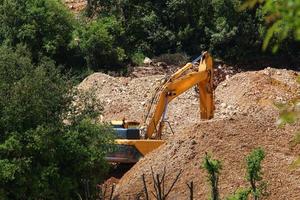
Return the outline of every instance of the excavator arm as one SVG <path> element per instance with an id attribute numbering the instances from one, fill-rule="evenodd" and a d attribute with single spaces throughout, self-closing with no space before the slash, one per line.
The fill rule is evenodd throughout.
<path id="1" fill-rule="evenodd" d="M 209 119 L 213 117 L 214 111 L 213 94 L 212 90 L 213 62 L 209 54 L 206 52 L 191 63 L 188 63 L 167 79 L 160 87 L 156 89 L 155 94 L 148 109 L 145 121 L 150 120 L 147 127 L 145 138 L 140 138 L 140 130 L 139 123 L 135 122 L 128 122 L 124 119 L 121 121 L 113 121 L 112 124 L 119 139 L 114 140 L 117 146 L 117 150 L 107 155 L 106 160 L 113 163 L 136 163 L 142 157 L 162 145 L 165 141 L 161 139 L 161 135 L 165 121 L 165 115 L 167 111 L 168 104 L 175 98 L 195 85 L 199 88 L 200 112 L 202 119 Z M 200 60 L 200 63 L 197 71 L 189 72 L 190 69 L 193 68 L 194 63 Z M 155 108 L 153 113 L 149 116 L 152 107 Z M 154 107 L 154 103 L 157 105 Z"/>
<path id="2" fill-rule="evenodd" d="M 213 61 L 208 52 L 204 52 L 200 58 L 200 63 L 197 72 L 192 72 L 185 74 L 185 72 L 193 67 L 193 63 L 187 63 L 184 67 L 180 69 L 171 76 L 163 85 L 160 90 L 160 93 L 154 113 L 147 127 L 146 138 L 151 138 L 160 139 L 162 131 L 165 121 L 165 116 L 167 109 L 168 104 L 175 98 L 189 89 L 194 86 L 198 86 L 200 97 L 199 96 L 200 106 L 200 115 L 202 119 L 212 119 L 214 111 L 213 94 L 212 90 L 213 84 L 212 80 L 213 74 Z"/>

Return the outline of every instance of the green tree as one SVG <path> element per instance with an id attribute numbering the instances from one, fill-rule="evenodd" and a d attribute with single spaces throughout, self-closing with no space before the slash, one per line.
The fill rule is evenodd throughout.
<path id="1" fill-rule="evenodd" d="M 123 0 L 119 1 L 113 0 L 102 1 L 98 0 L 90 0 L 91 5 L 93 5 L 94 13 L 98 11 L 100 17 L 113 15 L 121 22 L 125 31 L 126 45 L 126 49 L 130 55 L 135 55 L 135 53 L 143 53 L 150 56 L 164 53 L 185 52 L 191 55 L 197 54 L 204 50 L 210 50 L 216 55 L 226 58 L 244 58 L 258 51 L 261 44 L 262 39 L 261 35 L 264 31 L 262 14 L 259 7 L 255 10 L 246 10 L 240 13 L 238 9 L 243 1 L 241 0 L 215 0 L 211 1 L 203 0 L 200 1 L 196 0 L 189 1 L 185 0 L 151 1 L 145 0 L 141 1 L 129 0 Z"/>
<path id="2" fill-rule="evenodd" d="M 248 7 L 252 8 L 258 3 L 262 4 L 262 10 L 265 15 L 265 19 L 268 24 L 268 30 L 265 36 L 263 45 L 263 49 L 267 48 L 272 40 L 270 39 L 274 39 L 271 45 L 273 48 L 273 52 L 277 52 L 279 45 L 283 43 L 283 41 L 292 37 L 297 40 L 300 40 L 300 2 L 297 0 L 279 0 L 275 1 L 271 0 L 247 0 L 242 7 L 243 10 Z"/>
<path id="3" fill-rule="evenodd" d="M 106 17 L 98 20 L 89 22 L 81 27 L 80 26 L 74 35 L 77 41 L 72 45 L 74 46 L 78 45 L 87 63 L 88 67 L 93 69 L 97 69 L 113 67 L 117 67 L 121 65 L 125 61 L 126 57 L 126 53 L 122 46 L 123 41 L 123 37 L 124 31 L 121 24 L 117 21 L 115 17 Z"/>
<path id="4" fill-rule="evenodd" d="M 91 194 L 95 194 L 95 186 L 101 179 L 108 168 L 103 156 L 111 149 L 110 145 L 113 141 L 112 130 L 106 125 L 95 125 L 90 119 L 84 118 L 79 114 L 78 119 L 67 122 L 62 122 L 70 112 L 71 103 L 73 99 L 72 84 L 58 69 L 51 60 L 44 58 L 37 64 L 33 64 L 26 48 L 19 46 L 15 49 L 0 46 L 0 199 L 77 199 L 77 195 L 83 195 L 83 180 L 88 180 Z"/>
<path id="5" fill-rule="evenodd" d="M 63 63 L 68 50 L 68 45 L 71 41 L 74 22 L 73 17 L 70 12 L 60 0 L 0 0 L 0 21 L 1 25 L 0 30 L 0 44 L 4 44 L 15 47 L 16 45 L 21 44 L 26 45 L 28 49 L 31 53 L 35 62 L 39 60 L 43 56 L 48 56 L 54 59 L 58 62 Z"/>
<path id="6" fill-rule="evenodd" d="M 262 180 L 261 163 L 263 160 L 265 156 L 263 149 L 259 148 L 257 148 L 252 151 L 246 158 L 247 169 L 246 180 L 250 182 L 250 187 L 243 188 L 239 188 L 231 195 L 226 198 L 226 200 L 247 200 L 249 199 L 249 195 L 252 193 L 254 200 L 258 200 L 261 196 L 266 194 L 264 192 L 266 188 L 266 183 Z"/>
<path id="7" fill-rule="evenodd" d="M 220 199 L 219 195 L 218 184 L 220 171 L 222 168 L 221 162 L 218 160 L 213 159 L 210 155 L 206 154 L 203 161 L 202 166 L 203 168 L 207 170 L 208 176 L 208 180 L 211 186 L 211 200 L 218 200 Z"/>
<path id="8" fill-rule="evenodd" d="M 259 148 L 254 150 L 253 150 L 249 156 L 248 155 L 246 159 L 247 163 L 247 173 L 246 178 L 250 183 L 251 187 L 251 191 L 253 196 L 255 200 L 258 200 L 261 195 L 262 191 L 262 190 L 265 184 L 261 182 L 262 178 L 261 166 L 261 162 L 262 162 L 265 156 L 263 149 Z M 259 186 L 256 184 L 260 183 L 260 185 Z"/>

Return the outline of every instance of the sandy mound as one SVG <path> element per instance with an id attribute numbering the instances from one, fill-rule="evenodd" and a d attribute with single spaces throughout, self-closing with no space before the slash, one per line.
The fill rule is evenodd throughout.
<path id="1" fill-rule="evenodd" d="M 215 92 L 216 100 L 216 119 L 220 118 L 235 117 L 241 115 L 245 116 L 250 115 L 258 115 L 266 109 L 273 107 L 273 102 L 278 102 L 285 101 L 296 95 L 299 88 L 295 81 L 296 75 L 295 71 L 268 69 L 257 72 L 245 72 L 237 74 L 232 77 L 228 76 L 227 79 L 218 86 Z M 125 118 L 130 120 L 134 120 L 142 122 L 144 117 L 147 104 L 151 97 L 155 89 L 165 77 L 164 75 L 156 75 L 144 76 L 135 78 L 131 77 L 114 77 L 101 73 L 94 73 L 83 81 L 79 86 L 80 89 L 87 91 L 94 91 L 97 97 L 104 105 L 104 111 L 103 115 L 105 121 Z M 199 106 L 198 95 L 193 88 L 178 97 L 169 104 L 167 117 L 173 129 L 177 132 L 183 128 L 191 126 L 199 121 Z M 168 128 L 166 133 L 171 133 Z"/>
<path id="2" fill-rule="evenodd" d="M 222 197 L 228 196 L 238 188 L 247 185 L 244 179 L 245 175 L 245 157 L 252 149 L 262 146 L 267 154 L 263 164 L 264 178 L 268 183 L 269 196 L 265 199 L 300 199 L 300 177 L 300 170 L 293 171 L 288 168 L 300 150 L 290 149 L 290 142 L 293 138 L 295 130 L 300 129 L 299 125 L 277 128 L 275 124 L 278 113 L 272 102 L 282 102 L 299 95 L 299 88 L 295 81 L 296 75 L 294 71 L 267 69 L 262 71 L 241 73 L 230 78 L 221 84 L 216 90 L 217 106 L 216 118 L 210 121 L 200 123 L 196 118 L 191 126 L 186 126 L 163 146 L 154 152 L 148 155 L 133 167 L 121 180 L 118 185 L 115 193 L 122 199 L 133 198 L 143 193 L 141 174 L 146 174 L 148 184 L 152 184 L 150 166 L 158 173 L 162 173 L 164 166 L 167 170 L 166 184 L 170 184 L 180 169 L 184 170 L 182 175 L 173 191 L 169 199 L 188 199 L 188 193 L 187 182 L 194 181 L 195 185 L 195 199 L 206 199 L 209 194 L 209 187 L 206 181 L 206 172 L 199 167 L 206 151 L 210 152 L 217 158 L 221 160 L 224 167 L 220 179 L 220 192 Z M 189 108 L 188 112 L 193 113 L 193 109 Z"/>
<path id="3" fill-rule="evenodd" d="M 134 198 L 143 193 L 141 174 L 145 173 L 147 182 L 151 185 L 151 167 L 158 173 L 162 173 L 164 166 L 167 170 L 166 185 L 170 183 L 181 168 L 183 173 L 171 194 L 169 199 L 188 199 L 188 193 L 187 182 L 194 181 L 195 185 L 195 199 L 206 199 L 209 194 L 209 187 L 206 181 L 206 172 L 199 167 L 206 152 L 211 152 L 214 157 L 222 161 L 223 167 L 220 179 L 220 189 L 221 197 L 227 196 L 240 187 L 247 186 L 245 180 L 245 156 L 256 147 L 263 147 L 266 153 L 266 157 L 263 164 L 264 180 L 268 182 L 268 188 L 269 196 L 265 199 L 300 199 L 300 170 L 290 170 L 289 166 L 295 158 L 299 152 L 299 148 L 291 148 L 290 143 L 296 130 L 300 129 L 299 125 L 289 125 L 283 128 L 278 128 L 275 124 L 278 113 L 274 103 L 285 102 L 292 98 L 300 95 L 300 89 L 295 80 L 297 75 L 295 71 L 281 70 L 269 68 L 258 72 L 243 72 L 227 78 L 215 89 L 216 103 L 216 110 L 215 119 L 208 121 L 201 121 L 199 117 L 198 94 L 192 89 L 176 99 L 170 104 L 168 112 L 168 119 L 175 131 L 175 135 L 168 138 L 167 143 L 160 148 L 145 157 L 123 176 L 116 188 L 115 194 L 122 199 Z M 129 119 L 138 121 L 142 120 L 147 101 L 151 98 L 151 93 L 164 77 L 163 75 L 154 75 L 138 77 L 113 77 L 100 73 L 95 73 L 84 80 L 78 87 L 83 90 L 94 90 L 97 97 L 104 105 L 104 118 L 107 122 L 112 119 L 120 119 L 124 116 Z"/>
<path id="4" fill-rule="evenodd" d="M 170 184 L 180 169 L 183 169 L 183 173 L 171 194 L 169 199 L 188 199 L 188 190 L 186 183 L 190 181 L 194 181 L 195 187 L 195 199 L 207 199 L 209 192 L 209 187 L 206 181 L 206 173 L 200 166 L 205 152 L 211 152 L 215 157 L 222 161 L 223 167 L 220 178 L 220 188 L 221 197 L 224 197 L 235 191 L 238 187 L 248 186 L 244 180 L 245 174 L 245 164 L 244 157 L 254 148 L 262 146 L 267 154 L 263 164 L 264 180 L 268 182 L 268 191 L 271 195 L 266 199 L 300 199 L 299 187 L 300 179 L 300 171 L 291 171 L 288 166 L 295 158 L 297 151 L 289 150 L 289 141 L 293 138 L 294 127 L 286 127 L 283 129 L 276 128 L 274 124 L 274 118 L 258 119 L 254 120 L 247 117 L 239 120 L 216 120 L 208 122 L 201 122 L 186 130 L 172 139 L 164 146 L 152 153 L 148 155 L 138 163 L 122 178 L 117 187 L 115 195 L 120 195 L 121 199 L 126 199 L 130 196 L 132 198 L 143 192 L 143 187 L 141 177 L 142 173 L 146 174 L 148 184 L 152 184 L 150 167 L 153 167 L 154 171 L 161 174 L 165 166 L 167 170 L 166 185 Z"/>

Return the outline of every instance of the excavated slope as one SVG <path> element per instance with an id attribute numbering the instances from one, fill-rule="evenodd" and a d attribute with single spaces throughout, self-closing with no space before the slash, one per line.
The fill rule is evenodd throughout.
<path id="1" fill-rule="evenodd" d="M 200 166 L 205 152 L 209 152 L 216 158 L 222 161 L 223 167 L 220 178 L 220 192 L 222 198 L 231 194 L 238 188 L 248 186 L 245 180 L 245 157 L 253 148 L 260 147 L 265 149 L 266 157 L 263 163 L 263 178 L 268 183 L 267 190 L 269 196 L 265 199 L 300 199 L 300 170 L 291 170 L 290 165 L 295 159 L 300 149 L 290 145 L 296 130 L 300 129 L 299 125 L 289 125 L 279 129 L 275 123 L 279 113 L 273 103 L 285 102 L 294 97 L 299 96 L 299 87 L 295 80 L 298 73 L 293 71 L 268 69 L 256 72 L 246 72 L 237 74 L 229 78 L 220 84 L 215 91 L 216 101 L 216 112 L 214 120 L 204 121 L 199 121 L 198 95 L 192 89 L 172 102 L 169 107 L 168 118 L 175 131 L 175 135 L 169 135 L 167 143 L 145 157 L 123 176 L 116 188 L 115 195 L 122 199 L 134 198 L 143 194 L 143 187 L 141 175 L 145 173 L 148 189 L 153 190 L 151 176 L 151 166 L 156 173 L 161 173 L 166 166 L 166 185 L 170 184 L 179 170 L 184 170 L 174 189 L 170 194 L 169 199 L 188 199 L 188 193 L 187 182 L 194 181 L 195 187 L 195 199 L 206 199 L 209 194 L 209 188 L 206 177 L 206 173 Z M 104 120 L 120 118 L 125 116 L 131 119 L 141 120 L 146 100 L 150 98 L 151 92 L 159 82 L 162 76 L 152 76 L 136 78 L 114 78 L 97 72 L 84 80 L 78 87 L 84 90 L 94 89 L 98 98 L 104 102 Z"/>
<path id="2" fill-rule="evenodd" d="M 138 163 L 126 174 L 122 178 L 117 186 L 116 193 L 122 199 L 126 199 L 135 197 L 143 192 L 143 186 L 141 176 L 144 172 L 146 176 L 149 187 L 153 190 L 151 174 L 151 166 L 156 173 L 162 174 L 164 166 L 167 170 L 166 179 L 166 186 L 170 185 L 173 180 L 180 169 L 182 169 L 183 173 L 171 194 L 169 199 L 188 199 L 188 190 L 186 183 L 193 181 L 195 186 L 195 199 L 207 199 L 209 192 L 209 186 L 207 182 L 206 173 L 200 166 L 206 151 L 213 154 L 214 158 L 221 160 L 223 167 L 219 182 L 219 189 L 222 198 L 234 192 L 237 188 L 242 187 L 249 186 L 245 181 L 245 157 L 253 148 L 260 147 L 264 148 L 266 153 L 266 157 L 263 163 L 263 178 L 268 184 L 267 189 L 269 196 L 265 199 L 300 199 L 300 170 L 294 171 L 290 170 L 289 166 L 293 161 L 299 151 L 289 149 L 289 143 L 293 137 L 293 132 L 297 129 L 294 127 L 286 127 L 283 129 L 278 129 L 274 124 L 275 119 L 268 116 L 264 119 L 255 119 L 246 117 L 238 120 L 237 119 L 215 120 L 208 122 L 200 122 L 180 133 L 159 149 L 148 155 Z"/>

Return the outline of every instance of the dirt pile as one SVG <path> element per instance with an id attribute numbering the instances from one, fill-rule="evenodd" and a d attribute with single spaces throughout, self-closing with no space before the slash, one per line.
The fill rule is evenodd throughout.
<path id="1" fill-rule="evenodd" d="M 206 172 L 199 167 L 206 151 L 210 152 L 217 158 L 221 160 L 224 167 L 220 179 L 220 189 L 222 198 L 231 194 L 238 188 L 248 186 L 245 180 L 245 156 L 253 149 L 257 147 L 263 147 L 267 155 L 263 164 L 264 178 L 268 183 L 268 199 L 300 199 L 300 185 L 299 170 L 294 171 L 288 168 L 298 154 L 300 149 L 289 149 L 296 130 L 300 129 L 299 125 L 278 128 L 275 124 L 278 113 L 272 102 L 284 102 L 300 94 L 300 89 L 295 80 L 297 73 L 285 70 L 277 70 L 269 68 L 261 71 L 241 73 L 229 78 L 216 89 L 216 118 L 206 122 L 201 122 L 197 119 L 188 126 L 179 129 L 175 136 L 169 139 L 167 144 L 147 156 L 134 166 L 120 181 L 116 189 L 116 194 L 122 199 L 133 198 L 143 193 L 142 174 L 146 175 L 147 181 L 151 188 L 152 181 L 150 168 L 153 167 L 155 172 L 162 173 L 164 166 L 167 170 L 166 185 L 170 184 L 180 169 L 184 171 L 169 199 L 188 199 L 188 189 L 186 185 L 189 181 L 194 181 L 195 187 L 195 199 L 206 199 L 209 194 L 209 187 L 206 181 Z M 193 109 L 189 107 L 188 111 L 193 113 Z M 182 118 L 179 124 L 186 119 Z"/>
<path id="2" fill-rule="evenodd" d="M 223 118 L 239 116 L 258 115 L 273 106 L 273 102 L 284 102 L 297 94 L 298 86 L 295 81 L 296 73 L 293 71 L 273 69 L 269 68 L 264 70 L 256 72 L 247 72 L 239 73 L 233 76 L 226 75 L 225 81 L 220 84 L 215 91 L 216 101 L 216 113 L 215 118 Z M 146 76 L 143 74 L 138 77 L 114 77 L 101 73 L 95 73 L 88 77 L 79 85 L 79 89 L 87 91 L 93 91 L 96 95 L 99 101 L 103 102 L 104 108 L 103 119 L 106 121 L 125 118 L 131 120 L 142 122 L 148 102 L 151 98 L 155 89 L 167 77 L 164 75 L 150 75 Z M 199 121 L 199 98 L 194 87 L 171 102 L 168 107 L 167 119 L 173 128 L 178 130 L 189 126 Z M 170 134 L 170 129 L 166 131 Z"/>
<path id="3" fill-rule="evenodd" d="M 296 81 L 297 74 L 299 73 L 292 71 L 267 68 L 260 71 L 247 72 L 239 73 L 232 77 L 227 79 L 218 86 L 215 92 L 216 96 L 216 105 L 217 103 L 216 117 L 225 117 L 237 115 L 246 115 L 254 117 L 260 117 L 261 114 L 272 111 L 275 103 L 285 103 L 294 97 L 299 96 L 299 85 Z"/>
<path id="4" fill-rule="evenodd" d="M 153 62 L 150 64 L 146 64 L 142 66 L 135 67 L 130 70 L 128 75 L 133 78 L 144 77 L 146 77 L 154 75 L 169 75 L 173 74 L 177 70 L 184 65 L 180 65 L 180 67 L 178 65 L 174 65 L 168 64 L 164 62 Z M 235 74 L 239 72 L 241 72 L 241 70 L 237 69 L 232 66 L 227 65 L 223 63 L 215 63 L 214 72 L 214 78 L 213 82 L 215 87 L 221 82 L 227 79 Z M 197 66 L 195 63 L 195 67 L 197 70 Z"/>
<path id="5" fill-rule="evenodd" d="M 276 118 L 261 118 L 255 119 L 248 117 L 241 119 L 233 119 L 215 120 L 207 122 L 201 122 L 179 133 L 160 148 L 147 156 L 139 162 L 122 178 L 117 186 L 115 195 L 123 199 L 133 198 L 143 193 L 143 187 L 141 175 L 145 173 L 148 186 L 153 191 L 151 172 L 151 166 L 156 173 L 162 174 L 164 166 L 167 170 L 166 179 L 166 185 L 170 185 L 180 169 L 183 169 L 183 173 L 169 197 L 169 199 L 188 199 L 188 190 L 186 183 L 193 181 L 195 186 L 194 191 L 195 195 L 195 199 L 207 199 L 209 192 L 209 186 L 207 182 L 206 173 L 200 166 L 206 151 L 213 154 L 214 158 L 221 160 L 223 167 L 219 182 L 220 186 L 219 188 L 222 199 L 235 191 L 238 187 L 245 187 L 249 186 L 245 180 L 245 156 L 253 149 L 257 147 L 263 147 L 266 153 L 266 157 L 263 163 L 264 180 L 268 182 L 267 190 L 270 195 L 265 199 L 300 199 L 300 190 L 299 186 L 300 180 L 300 170 L 293 171 L 289 169 L 289 165 L 293 162 L 299 150 L 293 150 L 289 149 L 289 142 L 292 140 L 296 127 L 286 127 L 282 129 L 276 128 L 274 122 Z"/>
<path id="6" fill-rule="evenodd" d="M 285 102 L 300 94 L 300 89 L 295 80 L 298 73 L 291 71 L 268 68 L 261 71 L 239 73 L 233 76 L 225 76 L 226 80 L 219 84 L 215 91 L 216 101 L 216 108 L 215 119 L 208 121 L 199 121 L 199 109 L 198 94 L 192 89 L 180 96 L 170 103 L 168 114 L 168 119 L 176 134 L 169 137 L 167 143 L 144 158 L 139 162 L 121 179 L 116 188 L 115 194 L 122 199 L 134 198 L 138 195 L 143 193 L 141 174 L 145 174 L 147 183 L 151 186 L 151 167 L 158 173 L 162 173 L 163 167 L 167 168 L 166 184 L 169 185 L 179 170 L 183 168 L 183 173 L 171 194 L 170 199 L 187 199 L 188 195 L 187 182 L 194 181 L 195 187 L 195 199 L 206 199 L 209 194 L 209 187 L 206 181 L 206 172 L 199 167 L 205 152 L 211 152 L 214 156 L 222 161 L 223 167 L 220 179 L 220 186 L 221 196 L 224 197 L 232 193 L 239 187 L 247 186 L 245 179 L 245 166 L 244 157 L 254 148 L 259 146 L 264 148 L 266 152 L 266 157 L 263 164 L 264 178 L 268 183 L 268 189 L 269 195 L 266 199 L 300 199 L 300 170 L 290 170 L 289 166 L 298 154 L 300 148 L 289 148 L 296 130 L 300 129 L 300 125 L 288 126 L 279 129 L 275 124 L 278 112 L 273 102 Z M 151 97 L 151 93 L 164 77 L 163 75 L 155 75 L 136 77 L 113 77 L 100 73 L 95 73 L 84 80 L 78 87 L 84 90 L 94 90 L 98 99 L 102 101 L 104 106 L 104 120 L 119 119 L 125 116 L 129 119 L 141 121 L 147 101 Z"/>

